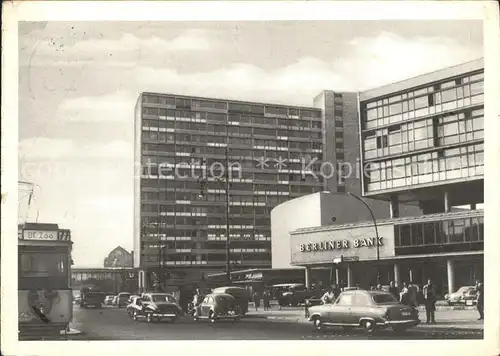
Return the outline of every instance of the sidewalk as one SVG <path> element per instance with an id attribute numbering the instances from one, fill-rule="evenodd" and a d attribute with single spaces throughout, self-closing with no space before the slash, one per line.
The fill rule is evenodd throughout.
<path id="1" fill-rule="evenodd" d="M 484 326 L 483 321 L 477 321 L 478 314 L 472 310 L 457 310 L 455 311 L 451 309 L 443 310 L 438 309 L 435 314 L 436 324 L 425 324 L 425 312 L 420 314 L 421 324 L 417 327 L 421 328 L 440 329 L 466 329 L 483 330 Z M 261 309 L 257 311 L 250 309 L 246 318 L 254 318 L 265 319 L 273 321 L 307 323 L 309 322 L 305 315 L 304 308 L 284 308 L 280 310 L 277 308 L 272 308 L 268 311 L 264 311 Z"/>

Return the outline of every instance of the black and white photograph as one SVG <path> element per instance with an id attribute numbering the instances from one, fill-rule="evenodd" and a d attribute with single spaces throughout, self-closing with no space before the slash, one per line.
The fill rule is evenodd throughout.
<path id="1" fill-rule="evenodd" d="M 2 124 L 14 125 L 2 147 L 2 210 L 10 210 L 9 231 L 2 229 L 2 331 L 18 326 L 9 332 L 15 343 L 55 341 L 71 346 L 79 341 L 272 340 L 331 342 L 348 342 L 378 342 L 457 340 L 484 342 L 486 324 L 499 313 L 485 302 L 486 295 L 498 304 L 498 280 L 488 278 L 498 266 L 494 245 L 485 246 L 485 234 L 494 235 L 498 198 L 484 199 L 495 191 L 485 190 L 485 136 L 489 129 L 493 146 L 499 110 L 492 105 L 498 91 L 497 58 L 488 56 L 485 10 L 492 2 L 448 2 L 427 17 L 374 17 L 374 13 L 342 18 L 327 1 L 322 16 L 318 2 L 259 3 L 245 20 L 245 4 L 226 4 L 229 12 L 223 16 L 224 3 L 160 2 L 166 17 L 150 9 L 120 16 L 119 1 L 109 5 L 118 12 L 108 21 L 99 10 L 100 2 L 60 2 L 72 16 L 41 15 L 58 9 L 58 2 L 49 2 L 37 13 L 35 3 L 29 14 L 8 23 L 15 28 L 14 46 L 7 47 L 17 58 L 17 67 L 1 70 L 16 81 L 3 89 L 14 90 L 13 114 L 6 117 L 2 98 Z M 378 11 L 420 7 L 412 1 L 369 4 Z M 282 15 L 295 4 L 304 6 L 304 18 Z M 495 354 L 495 349 L 480 345 L 463 351 Z M 493 180 L 499 157 L 488 158 Z M 18 321 L 3 325 L 6 309 Z M 7 277 L 18 288 L 5 295 Z M 472 10 L 459 16 L 460 3 Z M 491 6 L 493 19 L 498 17 L 498 7 Z M 438 348 L 436 352 L 450 355 L 450 350 Z M 122 354 L 141 350 L 122 348 Z M 268 352 L 289 352 L 271 347 Z M 23 13 L 21 1 L 14 10 Z M 485 219 L 485 205 L 491 213 Z"/>

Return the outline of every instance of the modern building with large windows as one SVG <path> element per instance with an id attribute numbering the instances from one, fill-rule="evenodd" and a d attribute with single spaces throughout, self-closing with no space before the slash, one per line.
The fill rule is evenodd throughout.
<path id="1" fill-rule="evenodd" d="M 290 199 L 320 191 L 343 192 L 350 189 L 360 189 L 359 177 L 347 178 L 338 174 L 337 163 L 350 162 L 354 166 L 359 165 L 359 143 L 357 93 L 338 93 L 326 91 L 314 98 L 314 107 L 302 107 L 155 93 L 141 93 L 136 106 L 135 131 L 135 161 L 141 170 L 135 174 L 134 249 L 134 267 L 140 268 L 139 285 L 146 290 L 159 278 L 168 286 L 192 285 L 202 282 L 207 275 L 226 271 L 226 219 L 225 186 L 213 178 L 221 175 L 222 167 L 229 166 L 229 203 L 230 259 L 231 269 L 271 268 L 270 210 L 277 205 Z M 375 201 L 370 202 L 381 217 L 388 212 L 388 202 Z M 200 182 L 204 190 L 200 193 Z"/>
<path id="2" fill-rule="evenodd" d="M 364 173 L 361 180 L 362 195 L 366 198 L 378 199 L 389 203 L 390 219 L 379 220 L 377 230 L 372 222 L 304 228 L 291 233 L 291 265 L 309 267 L 332 266 L 332 261 L 342 256 L 346 260 L 336 267 L 342 269 L 349 284 L 376 284 L 378 275 L 381 284 L 393 279 L 399 282 L 412 280 L 416 283 L 425 284 L 427 278 L 431 277 L 443 292 L 454 291 L 461 285 L 469 285 L 483 278 L 483 248 L 484 234 L 483 211 L 477 207 L 484 202 L 484 85 L 484 63 L 481 59 L 359 93 L 360 158 Z M 401 217 L 399 206 L 408 203 L 418 204 L 424 215 L 410 218 Z M 376 235 L 381 238 L 381 244 L 375 243 Z M 454 207 L 467 207 L 458 213 Z"/>

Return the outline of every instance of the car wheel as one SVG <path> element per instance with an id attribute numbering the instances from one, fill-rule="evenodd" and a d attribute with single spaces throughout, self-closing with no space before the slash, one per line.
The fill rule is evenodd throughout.
<path id="1" fill-rule="evenodd" d="M 171 317 L 171 322 L 174 323 L 176 322 L 178 317 L 176 316 L 172 318 Z"/>
<path id="2" fill-rule="evenodd" d="M 375 332 L 375 325 L 374 321 L 370 320 L 365 320 L 362 322 L 362 326 L 365 331 L 371 334 Z"/>
<path id="3" fill-rule="evenodd" d="M 132 317 L 134 321 L 137 321 L 138 320 L 138 316 L 137 311 L 134 311 Z"/>
<path id="4" fill-rule="evenodd" d="M 214 324 L 216 321 L 216 317 L 214 312 L 212 311 L 209 313 L 209 317 L 210 323 Z"/>
<path id="5" fill-rule="evenodd" d="M 148 313 L 147 316 L 147 321 L 148 323 L 152 323 L 153 321 L 153 317 L 151 313 Z"/>
<path id="6" fill-rule="evenodd" d="M 313 319 L 313 326 L 315 331 L 322 331 L 324 328 L 323 322 L 319 316 L 318 316 Z"/>

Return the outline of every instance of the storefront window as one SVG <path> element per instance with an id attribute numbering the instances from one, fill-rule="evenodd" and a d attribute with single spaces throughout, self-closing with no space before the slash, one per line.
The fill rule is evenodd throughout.
<path id="1" fill-rule="evenodd" d="M 412 241 L 411 245 L 415 246 L 416 245 L 422 245 L 423 243 L 423 237 L 422 224 L 412 224 L 411 227 L 411 235 Z"/>
<path id="2" fill-rule="evenodd" d="M 411 244 L 411 234 L 410 225 L 402 225 L 400 228 L 400 234 L 401 246 L 410 246 Z"/>
<path id="3" fill-rule="evenodd" d="M 424 244 L 434 244 L 436 243 L 435 234 L 435 223 L 425 223 L 424 226 Z"/>

